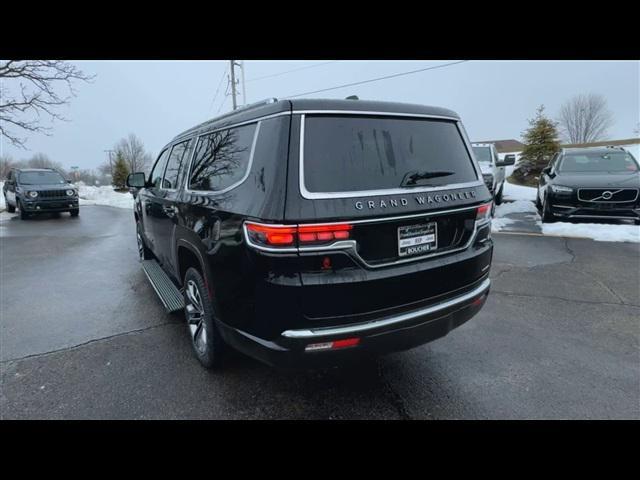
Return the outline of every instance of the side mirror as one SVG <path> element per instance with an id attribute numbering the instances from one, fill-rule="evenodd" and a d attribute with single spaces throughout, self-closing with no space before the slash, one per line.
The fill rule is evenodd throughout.
<path id="1" fill-rule="evenodd" d="M 515 154 L 508 154 L 504 158 L 504 159 L 496 161 L 496 166 L 500 167 L 503 166 L 507 166 L 514 165 L 516 160 L 516 158 Z"/>
<path id="2" fill-rule="evenodd" d="M 548 166 L 542 169 L 542 173 L 549 175 L 548 174 L 550 173 L 551 169 L 551 168 L 552 167 Z"/>
<path id="3" fill-rule="evenodd" d="M 136 172 L 128 175 L 126 182 L 126 186 L 133 188 L 144 188 L 146 185 L 145 174 L 142 172 Z"/>

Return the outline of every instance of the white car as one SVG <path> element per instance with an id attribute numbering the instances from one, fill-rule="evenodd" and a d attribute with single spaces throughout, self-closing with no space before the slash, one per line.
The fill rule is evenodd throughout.
<path id="1" fill-rule="evenodd" d="M 485 183 L 494 197 L 495 204 L 499 204 L 502 202 L 503 190 L 505 179 L 505 168 L 506 166 L 515 164 L 515 155 L 508 155 L 502 160 L 500 160 L 494 144 L 488 143 L 472 143 L 473 152 L 481 169 Z"/>

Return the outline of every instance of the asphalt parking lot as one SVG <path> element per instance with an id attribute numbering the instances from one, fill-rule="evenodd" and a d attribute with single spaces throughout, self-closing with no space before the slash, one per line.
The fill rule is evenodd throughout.
<path id="1" fill-rule="evenodd" d="M 237 354 L 231 357 L 225 371 L 208 372 L 194 359 L 181 315 L 167 315 L 138 264 L 132 214 L 129 210 L 87 205 L 77 219 L 64 215 L 21 221 L 15 217 L 0 220 L 0 371 L 1 375 L 0 414 L 3 419 L 493 419 L 640 419 L 640 244 L 610 243 L 522 234 L 494 234 L 493 290 L 481 314 L 444 338 L 410 351 L 394 354 L 355 367 L 283 373 Z"/>

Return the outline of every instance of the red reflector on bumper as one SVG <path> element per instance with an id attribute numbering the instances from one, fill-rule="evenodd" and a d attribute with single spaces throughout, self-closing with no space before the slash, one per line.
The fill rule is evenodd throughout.
<path id="1" fill-rule="evenodd" d="M 360 343 L 360 338 L 350 338 L 348 339 L 344 339 L 331 342 L 327 342 L 310 344 L 305 347 L 305 351 L 309 352 L 314 351 L 319 351 L 339 349 L 344 348 L 356 346 Z"/>
<path id="2" fill-rule="evenodd" d="M 360 338 L 351 338 L 347 339 L 339 340 L 333 342 L 333 346 L 332 347 L 333 349 L 349 347 L 358 345 L 360 341 Z"/>

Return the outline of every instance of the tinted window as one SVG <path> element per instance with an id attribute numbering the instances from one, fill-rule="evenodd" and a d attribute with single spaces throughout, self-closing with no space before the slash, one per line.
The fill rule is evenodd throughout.
<path id="1" fill-rule="evenodd" d="M 248 167 L 254 135 L 257 124 L 253 124 L 223 131 L 214 132 L 200 137 L 196 147 L 190 178 L 189 188 L 193 190 L 203 190 L 218 191 L 226 188 L 240 181 L 244 176 Z"/>
<path id="2" fill-rule="evenodd" d="M 620 152 L 598 152 L 584 153 L 566 154 L 562 160 L 559 169 L 560 172 L 605 172 L 630 171 L 634 172 L 638 171 L 638 166 L 629 153 L 618 151 Z"/>
<path id="3" fill-rule="evenodd" d="M 150 183 L 152 183 L 154 187 L 159 188 L 161 184 L 161 181 L 163 174 L 167 161 L 169 150 L 163 151 L 156 162 L 150 176 Z"/>
<path id="4" fill-rule="evenodd" d="M 188 149 L 191 140 L 189 140 L 175 145 L 172 149 L 167 164 L 163 182 L 163 188 L 168 189 L 177 189 L 178 181 L 179 174 L 183 166 L 186 162 Z"/>
<path id="5" fill-rule="evenodd" d="M 338 192 L 419 187 L 468 182 L 477 180 L 470 156 L 455 123 L 448 121 L 378 117 L 317 115 L 306 117 L 304 140 L 304 175 L 306 188 L 312 192 Z"/>
<path id="6" fill-rule="evenodd" d="M 473 146 L 472 149 L 473 147 L 474 154 L 478 162 L 491 163 L 492 160 L 491 155 L 491 151 L 490 147 L 481 147 Z"/>
<path id="7" fill-rule="evenodd" d="M 19 176 L 19 182 L 24 185 L 47 184 L 62 184 L 66 183 L 65 179 L 58 172 L 50 171 L 36 171 L 34 172 L 21 172 Z"/>

